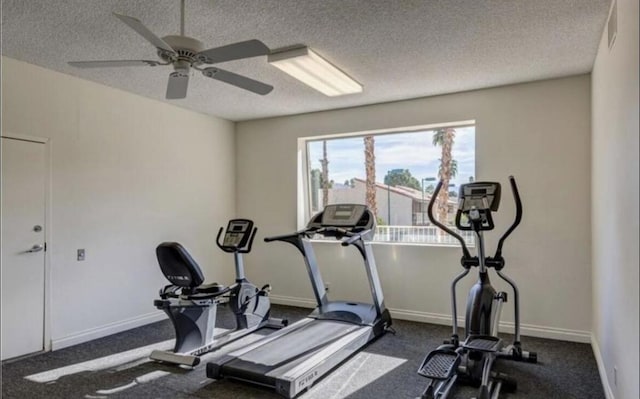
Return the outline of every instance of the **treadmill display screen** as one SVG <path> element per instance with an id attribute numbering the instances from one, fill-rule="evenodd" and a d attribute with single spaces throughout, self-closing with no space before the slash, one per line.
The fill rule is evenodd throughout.
<path id="1" fill-rule="evenodd" d="M 330 204 L 325 207 L 322 218 L 321 223 L 322 226 L 329 226 L 348 227 L 350 228 L 355 227 L 364 214 L 367 206 L 360 204 Z"/>
<path id="2" fill-rule="evenodd" d="M 334 217 L 336 219 L 349 219 L 351 216 L 353 212 L 350 210 L 336 210 Z"/>

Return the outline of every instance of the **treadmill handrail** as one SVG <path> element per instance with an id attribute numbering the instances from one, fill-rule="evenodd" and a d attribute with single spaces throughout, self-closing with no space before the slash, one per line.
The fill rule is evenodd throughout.
<path id="1" fill-rule="evenodd" d="M 313 232 L 316 234 L 321 234 L 326 236 L 329 232 L 330 233 L 337 238 L 341 238 L 347 236 L 351 236 L 355 234 L 355 233 L 349 231 L 343 228 L 334 226 L 325 226 L 327 227 L 323 227 Z"/>
<path id="2" fill-rule="evenodd" d="M 286 234 L 267 237 L 263 238 L 265 242 L 280 241 L 285 241 L 291 238 L 293 238 L 297 237 L 301 235 L 308 235 L 308 230 L 310 229 L 305 229 L 294 232 Z"/>
<path id="3" fill-rule="evenodd" d="M 342 240 L 341 245 L 346 247 L 346 246 L 354 244 L 358 240 L 362 239 L 363 236 L 371 231 L 370 229 L 357 233 L 352 233 Z"/>
<path id="4" fill-rule="evenodd" d="M 287 242 L 295 246 L 301 253 L 305 258 L 307 255 L 302 244 L 302 238 L 308 237 L 317 229 L 311 229 L 307 228 L 307 229 L 300 230 L 293 233 L 286 234 L 277 236 L 265 237 L 264 240 L 266 242 L 280 241 Z"/>

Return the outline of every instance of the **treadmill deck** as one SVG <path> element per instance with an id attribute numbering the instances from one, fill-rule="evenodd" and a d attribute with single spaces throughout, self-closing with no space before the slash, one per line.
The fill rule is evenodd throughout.
<path id="1" fill-rule="evenodd" d="M 207 365 L 207 376 L 214 378 L 222 377 L 236 379 L 275 388 L 276 392 L 288 398 L 296 396 L 311 386 L 316 381 L 366 344 L 375 337 L 372 326 L 354 324 L 340 321 L 306 318 L 249 346 L 212 361 Z"/>

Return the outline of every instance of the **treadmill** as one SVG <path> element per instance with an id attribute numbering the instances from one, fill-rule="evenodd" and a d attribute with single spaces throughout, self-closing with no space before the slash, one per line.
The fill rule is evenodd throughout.
<path id="1" fill-rule="evenodd" d="M 375 217 L 364 204 L 331 204 L 312 218 L 305 229 L 290 234 L 266 238 L 265 242 L 282 241 L 294 245 L 301 253 L 304 259 L 315 297 L 318 306 L 309 316 L 241 349 L 225 354 L 208 363 L 206 370 L 207 377 L 215 379 L 226 378 L 244 381 L 273 388 L 279 394 L 287 398 L 293 398 L 306 390 L 346 359 L 389 330 L 392 322 L 389 312 L 386 308 L 370 242 L 375 232 Z M 316 234 L 341 240 L 342 247 L 352 245 L 357 248 L 363 259 L 372 295 L 372 303 L 362 303 L 338 301 L 329 301 L 310 240 Z"/>

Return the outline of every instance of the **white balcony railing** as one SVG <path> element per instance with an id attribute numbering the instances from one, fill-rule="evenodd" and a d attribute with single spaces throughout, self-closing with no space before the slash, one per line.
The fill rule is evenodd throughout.
<path id="1" fill-rule="evenodd" d="M 397 226 L 379 225 L 376 229 L 376 233 L 373 239 L 374 242 L 387 242 L 410 243 L 439 244 L 459 244 L 456 239 L 435 226 Z M 474 236 L 472 231 L 460 231 L 452 227 L 452 229 L 463 237 L 467 245 L 474 245 Z"/>

